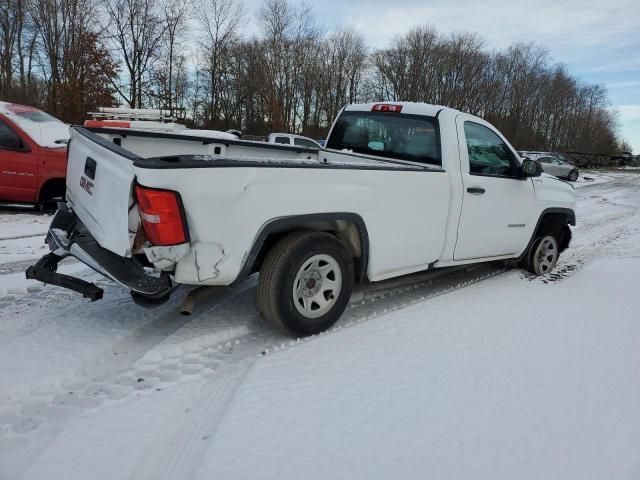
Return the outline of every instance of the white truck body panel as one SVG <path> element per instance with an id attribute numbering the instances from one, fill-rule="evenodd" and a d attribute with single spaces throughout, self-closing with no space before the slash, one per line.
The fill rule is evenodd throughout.
<path id="1" fill-rule="evenodd" d="M 449 185 L 442 172 L 377 171 L 340 169 L 312 170 L 301 168 L 248 168 L 187 169 L 171 179 L 162 170 L 135 168 L 137 180 L 140 184 L 180 191 L 189 226 L 192 244 L 209 244 L 213 250 L 223 249 L 219 276 L 201 282 L 208 284 L 228 284 L 234 280 L 262 226 L 274 218 L 329 212 L 357 212 L 366 224 L 370 239 L 370 254 L 367 273 L 371 281 L 380 280 L 400 273 L 425 269 L 440 256 L 444 243 L 442 234 L 447 222 L 448 209 L 435 208 L 425 211 L 423 205 L 437 205 L 441 198 L 449 197 Z M 187 280 L 181 273 L 193 259 L 185 257 L 177 266 L 177 281 Z M 205 190 L 202 185 L 216 184 L 216 189 Z M 401 240 L 388 232 L 403 232 Z"/>
<path id="2" fill-rule="evenodd" d="M 117 254 L 126 257 L 131 256 L 131 239 L 129 233 L 129 208 L 132 203 L 131 190 L 135 176 L 131 160 L 100 146 L 71 128 L 71 137 L 68 155 L 66 199 L 71 207 L 101 246 Z M 88 158 L 94 159 L 96 163 L 94 178 L 86 174 L 85 169 Z"/>

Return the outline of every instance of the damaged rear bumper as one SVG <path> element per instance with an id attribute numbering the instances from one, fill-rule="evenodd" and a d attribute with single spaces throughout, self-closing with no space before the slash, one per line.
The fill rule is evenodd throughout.
<path id="1" fill-rule="evenodd" d="M 56 272 L 58 262 L 68 256 L 73 256 L 99 273 L 132 291 L 153 299 L 164 297 L 172 291 L 170 276 L 166 273 L 155 276 L 148 273 L 140 262 L 134 258 L 122 257 L 100 246 L 70 208 L 65 204 L 59 204 L 59 208 L 51 224 L 46 239 L 51 252 L 25 271 L 26 277 L 73 290 L 94 301 L 103 297 L 103 291 L 99 287 L 83 280 Z"/>

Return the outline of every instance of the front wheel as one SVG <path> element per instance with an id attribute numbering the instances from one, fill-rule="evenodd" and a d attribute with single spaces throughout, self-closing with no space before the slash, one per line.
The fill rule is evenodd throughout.
<path id="1" fill-rule="evenodd" d="M 258 280 L 257 297 L 258 307 L 264 317 L 273 323 L 282 327 L 296 335 L 305 336 L 315 334 L 330 328 L 339 318 L 348 304 L 353 286 L 354 275 L 352 258 L 342 243 L 335 237 L 327 232 L 296 232 L 285 237 L 269 252 L 261 269 Z"/>
<path id="2" fill-rule="evenodd" d="M 568 180 L 573 182 L 577 180 L 579 175 L 577 170 L 573 170 L 569 173 Z"/>
<path id="3" fill-rule="evenodd" d="M 524 267 L 530 272 L 538 276 L 546 274 L 553 270 L 558 260 L 560 251 L 558 241 L 554 235 L 547 234 L 536 239 L 531 246 L 529 253 L 525 261 Z"/>

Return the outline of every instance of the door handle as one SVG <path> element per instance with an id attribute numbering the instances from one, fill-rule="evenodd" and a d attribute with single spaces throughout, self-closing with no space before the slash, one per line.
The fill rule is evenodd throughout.
<path id="1" fill-rule="evenodd" d="M 483 194 L 485 193 L 485 189 L 480 187 L 469 187 L 468 189 L 467 187 L 467 192 L 473 194 Z"/>

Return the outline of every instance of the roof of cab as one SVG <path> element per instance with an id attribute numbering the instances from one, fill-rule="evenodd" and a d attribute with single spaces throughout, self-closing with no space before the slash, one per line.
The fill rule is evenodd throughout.
<path id="1" fill-rule="evenodd" d="M 58 119 L 35 107 L 7 102 L 0 102 L 0 113 L 10 120 L 15 124 L 34 141 L 40 146 L 51 149 L 66 148 L 66 142 L 69 138 L 69 126 Z M 26 114 L 40 112 L 40 117 L 36 122 Z"/>
<path id="2" fill-rule="evenodd" d="M 39 111 L 34 107 L 8 102 L 0 101 L 0 113 L 5 114 L 12 114 L 20 112 L 28 112 Z"/>
<path id="3" fill-rule="evenodd" d="M 345 111 L 371 111 L 374 105 L 382 104 L 397 105 L 402 105 L 402 109 L 401 113 L 416 115 L 434 116 L 442 110 L 448 110 L 457 111 L 448 107 L 447 107 L 419 102 L 391 101 L 387 101 L 383 102 L 374 102 L 359 104 L 351 104 L 345 107 Z"/>

